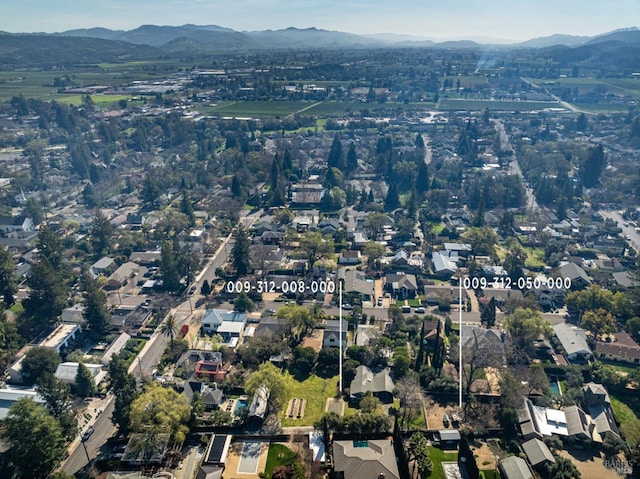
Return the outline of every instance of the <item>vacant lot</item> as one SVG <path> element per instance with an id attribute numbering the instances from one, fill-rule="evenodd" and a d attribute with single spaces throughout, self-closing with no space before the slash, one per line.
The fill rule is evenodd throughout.
<path id="1" fill-rule="evenodd" d="M 636 392 L 623 393 L 615 392 L 610 394 L 615 417 L 616 420 L 619 424 L 619 428 L 622 435 L 628 443 L 635 444 L 640 438 L 640 398 Z"/>
<path id="2" fill-rule="evenodd" d="M 326 403 L 327 398 L 334 397 L 337 391 L 338 376 L 326 379 L 313 375 L 302 381 L 297 381 L 289 374 L 285 373 L 288 389 L 287 387 L 288 398 L 301 398 L 307 400 L 304 412 L 304 417 L 300 419 L 295 419 L 286 417 L 286 410 L 282 410 L 282 427 L 314 425 L 312 424 L 321 418 L 325 411 Z"/>

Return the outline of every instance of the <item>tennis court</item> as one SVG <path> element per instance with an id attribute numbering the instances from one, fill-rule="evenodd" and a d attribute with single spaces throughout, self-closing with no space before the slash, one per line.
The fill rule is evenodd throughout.
<path id="1" fill-rule="evenodd" d="M 238 466 L 237 472 L 244 474 L 257 474 L 258 464 L 264 443 L 260 441 L 245 441 L 243 444 L 240 460 Z"/>

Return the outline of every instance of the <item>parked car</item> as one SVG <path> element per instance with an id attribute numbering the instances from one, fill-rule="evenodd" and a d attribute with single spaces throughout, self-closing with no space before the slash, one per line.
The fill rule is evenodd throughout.
<path id="1" fill-rule="evenodd" d="M 423 307 L 418 307 L 415 309 L 415 313 L 418 314 L 425 314 L 425 308 Z"/>
<path id="2" fill-rule="evenodd" d="M 94 427 L 93 426 L 89 426 L 89 428 L 83 433 L 82 438 L 83 441 L 87 441 L 90 438 L 94 431 Z"/>
<path id="3" fill-rule="evenodd" d="M 379 296 L 377 300 L 377 306 L 382 306 L 383 302 L 383 297 L 381 296 Z"/>

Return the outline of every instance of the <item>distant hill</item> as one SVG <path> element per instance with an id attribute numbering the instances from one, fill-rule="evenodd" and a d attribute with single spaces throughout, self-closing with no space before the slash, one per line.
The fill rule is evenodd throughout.
<path id="1" fill-rule="evenodd" d="M 529 48 L 544 48 L 557 45 L 564 45 L 569 47 L 582 45 L 591 39 L 591 37 L 585 36 L 576 36 L 560 34 L 554 34 L 554 35 L 543 37 L 539 37 L 522 42 L 513 46 Z"/>
<path id="2" fill-rule="evenodd" d="M 608 42 L 620 42 L 630 44 L 640 45 L 640 30 L 634 27 L 629 29 L 618 30 L 593 37 L 585 43 L 587 44 L 594 44 Z"/>
<path id="3" fill-rule="evenodd" d="M 80 41 L 73 37 L 58 37 L 54 35 L 38 34 L 5 34 L 0 34 L 0 64 L 5 68 L 22 68 L 29 67 L 48 68 L 87 64 L 94 64 L 102 62 L 124 61 L 136 59 L 151 59 L 160 57 L 161 52 L 154 48 L 144 45 L 134 45 L 125 42 L 95 38 L 84 38 Z"/>
<path id="4" fill-rule="evenodd" d="M 312 28 L 301 29 L 290 27 L 283 30 L 270 30 L 250 32 L 245 32 L 260 45 L 267 48 L 330 48 L 385 45 L 384 43 L 378 40 L 355 34 Z"/>

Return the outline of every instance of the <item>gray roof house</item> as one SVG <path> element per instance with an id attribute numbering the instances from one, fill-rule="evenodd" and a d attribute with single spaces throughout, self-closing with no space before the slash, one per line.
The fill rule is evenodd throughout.
<path id="1" fill-rule="evenodd" d="M 248 415 L 250 419 L 264 420 L 267 414 L 268 410 L 268 402 L 270 395 L 270 390 L 265 386 L 260 386 L 256 391 L 252 399 L 249 409 Z"/>
<path id="2" fill-rule="evenodd" d="M 585 288 L 591 284 L 591 280 L 585 271 L 581 267 L 574 263 L 570 262 L 565 263 L 560 265 L 558 270 L 559 275 L 563 278 L 569 279 L 571 282 L 571 290 L 581 289 Z"/>
<path id="3" fill-rule="evenodd" d="M 208 334 L 215 334 L 223 322 L 237 322 L 246 324 L 247 318 L 246 314 L 241 312 L 216 309 L 211 309 L 206 311 L 201 320 L 202 328 L 202 332 Z"/>
<path id="4" fill-rule="evenodd" d="M 356 373 L 355 377 L 350 384 L 350 393 L 351 399 L 358 400 L 368 392 L 372 392 L 374 396 L 378 397 L 382 400 L 392 399 L 394 386 L 394 383 L 390 376 L 390 370 L 386 368 L 379 372 L 375 373 L 365 365 L 361 365 L 356 368 Z"/>
<path id="5" fill-rule="evenodd" d="M 373 281 L 367 281 L 364 273 L 355 269 L 342 268 L 337 271 L 338 279 L 344 279 L 344 293 L 356 293 L 362 295 L 363 300 L 367 301 L 372 299 L 374 295 L 374 285 Z"/>
<path id="6" fill-rule="evenodd" d="M 378 478 L 391 479 L 399 479 L 400 476 L 392 440 L 385 439 L 383 440 L 349 440 L 333 442 L 334 469 L 336 476 L 346 479 Z"/>
<path id="7" fill-rule="evenodd" d="M 415 297 L 418 289 L 416 276 L 413 274 L 397 273 L 395 274 L 390 274 L 386 275 L 385 290 L 391 293 L 395 297 L 405 299 Z"/>
<path id="8" fill-rule="evenodd" d="M 591 350 L 586 340 L 586 333 L 581 329 L 565 323 L 561 323 L 553 326 L 554 332 L 565 351 L 566 358 L 569 362 L 584 363 L 589 361 L 593 355 Z"/>
<path id="9" fill-rule="evenodd" d="M 457 271 L 458 267 L 455 261 L 452 260 L 449 255 L 445 252 L 432 252 L 432 268 L 434 275 L 440 278 L 448 279 Z"/>
<path id="10" fill-rule="evenodd" d="M 516 456 L 510 456 L 500 461 L 499 466 L 503 478 L 508 479 L 533 479 L 534 477 L 528 465 L 524 459 Z"/>
<path id="11" fill-rule="evenodd" d="M 608 434 L 620 435 L 615 421 L 610 398 L 606 389 L 603 385 L 590 382 L 583 386 L 584 396 L 584 402 L 595 426 L 595 432 L 603 439 Z M 594 435 L 594 440 L 598 439 Z"/>
<path id="12" fill-rule="evenodd" d="M 571 436 L 580 440 L 593 440 L 592 430 L 594 429 L 591 419 L 581 408 L 576 405 L 566 407 L 564 411 L 566 419 L 567 428 L 569 436 Z"/>
<path id="13" fill-rule="evenodd" d="M 551 452 L 545 443 L 537 438 L 533 438 L 523 443 L 522 448 L 528 459 L 530 464 L 535 468 L 549 463 L 555 463 L 555 459 Z"/>

